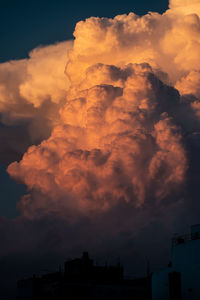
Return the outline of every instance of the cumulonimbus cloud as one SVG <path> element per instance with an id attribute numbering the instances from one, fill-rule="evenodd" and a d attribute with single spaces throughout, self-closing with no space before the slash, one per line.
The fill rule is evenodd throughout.
<path id="1" fill-rule="evenodd" d="M 66 65 L 66 81 L 58 76 L 62 67 L 54 67 L 48 47 L 44 58 L 45 72 L 40 71 L 40 54 L 36 51 L 36 60 L 34 64 L 34 52 L 29 64 L 28 71 L 37 74 L 34 78 L 30 77 L 19 87 L 18 92 L 36 108 L 41 106 L 45 99 L 49 97 L 52 103 L 61 103 L 56 119 L 53 123 L 50 137 L 44 140 L 38 145 L 31 146 L 20 161 L 9 165 L 8 172 L 13 178 L 27 185 L 28 192 L 21 200 L 18 206 L 23 215 L 30 218 L 48 214 L 57 214 L 68 219 L 78 215 L 91 215 L 98 212 L 107 212 L 121 203 L 140 208 L 152 202 L 155 207 L 167 201 L 176 201 L 186 186 L 188 171 L 190 167 L 186 136 L 196 134 L 199 130 L 200 113 L 198 80 L 200 67 L 199 53 L 200 49 L 200 22 L 198 14 L 193 11 L 188 14 L 180 9 L 176 12 L 172 7 L 179 7 L 179 1 L 171 1 L 169 10 L 165 14 L 151 13 L 141 17 L 133 13 L 117 16 L 113 19 L 92 17 L 77 24 L 74 34 L 75 40 L 69 54 L 69 60 Z M 197 7 L 200 1 L 193 1 L 193 7 Z M 56 55 L 55 66 L 57 59 L 63 62 Z M 70 85 L 66 85 L 69 77 Z M 67 48 L 66 43 L 61 46 Z M 58 73 L 54 74 L 55 69 Z"/>

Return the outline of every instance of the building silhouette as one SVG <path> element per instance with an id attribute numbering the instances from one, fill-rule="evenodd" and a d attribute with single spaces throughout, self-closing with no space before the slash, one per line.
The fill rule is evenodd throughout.
<path id="1" fill-rule="evenodd" d="M 187 235 L 178 236 L 172 239 L 172 257 L 170 262 L 167 268 L 161 269 L 156 271 L 152 273 L 152 300 L 200 300 L 200 225 L 192 225 L 191 228 L 191 233 Z"/>
<path id="2" fill-rule="evenodd" d="M 145 278 L 141 278 L 133 280 L 125 280 L 123 274 L 123 267 L 119 264 L 115 266 L 97 266 L 89 256 L 87 252 L 84 252 L 81 258 L 78 258 L 66 261 L 64 265 L 64 272 L 60 269 L 58 272 L 46 274 L 39 277 L 34 276 L 31 278 L 18 281 L 16 300 L 46 300 L 61 299 L 74 300 L 79 299 L 96 300 L 94 299 L 103 300 L 148 300 L 150 295 L 149 291 L 150 283 L 149 279 Z"/>
<path id="3" fill-rule="evenodd" d="M 82 257 L 69 260 L 64 263 L 64 270 L 59 269 L 59 271 L 53 273 L 49 273 L 42 276 L 34 276 L 30 278 L 18 281 L 17 293 L 16 300 L 77 300 L 75 299 L 100 300 L 200 300 L 200 225 L 192 225 L 190 234 L 177 236 L 172 239 L 172 252 L 171 261 L 166 268 L 160 269 L 150 273 L 148 261 L 147 266 L 147 277 L 131 280 L 125 279 L 123 273 L 123 267 L 119 264 L 112 266 L 107 265 L 101 266 L 95 265 L 93 261 L 89 256 L 87 252 L 83 252 Z"/>

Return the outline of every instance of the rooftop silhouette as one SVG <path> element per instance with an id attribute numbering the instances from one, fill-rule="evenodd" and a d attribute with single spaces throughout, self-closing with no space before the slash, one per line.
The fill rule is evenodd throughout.
<path id="1" fill-rule="evenodd" d="M 51 273 L 40 276 L 34 276 L 31 278 L 18 281 L 17 295 L 16 300 L 29 299 L 34 300 L 69 299 L 67 300 L 82 299 L 93 300 L 98 299 L 106 300 L 117 299 L 130 300 L 134 298 L 134 300 L 144 300 L 151 299 L 147 295 L 149 291 L 150 282 L 149 278 L 140 278 L 133 280 L 128 280 L 124 279 L 123 268 L 119 263 L 117 265 L 113 266 L 108 265 L 100 266 L 95 265 L 87 252 L 83 252 L 82 257 L 66 261 L 64 265 L 64 272 L 60 268 L 58 272 Z"/>

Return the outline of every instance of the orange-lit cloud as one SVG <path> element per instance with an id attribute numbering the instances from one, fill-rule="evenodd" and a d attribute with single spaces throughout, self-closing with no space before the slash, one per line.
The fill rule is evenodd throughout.
<path id="1" fill-rule="evenodd" d="M 25 150 L 24 145 L 28 146 L 41 140 L 49 136 L 52 126 L 57 122 L 58 116 L 58 111 L 62 103 L 66 96 L 66 91 L 69 86 L 69 81 L 64 73 L 65 65 L 68 58 L 66 51 L 72 47 L 72 42 L 68 41 L 49 46 L 41 47 L 37 48 L 30 52 L 28 59 L 6 62 L 0 64 L 0 108 L 1 124 L 7 126 L 15 132 L 14 137 L 6 139 L 2 138 L 8 130 L 1 128 L 0 139 L 4 139 L 1 144 L 6 150 L 9 146 L 9 152 L 16 152 L 17 147 L 20 154 Z M 24 135 L 25 141 L 22 142 L 23 138 L 19 136 L 19 130 L 14 129 L 21 126 L 22 131 L 21 135 Z"/>
<path id="2" fill-rule="evenodd" d="M 105 212 L 123 202 L 140 209 L 151 200 L 157 206 L 169 197 L 175 201 L 175 195 L 182 190 L 186 180 L 189 163 L 187 152 L 186 134 L 193 134 L 199 130 L 200 107 L 199 103 L 200 37 L 200 20 L 198 14 L 183 13 L 179 7 L 180 1 L 171 1 L 169 10 L 165 14 L 151 13 L 141 17 L 133 14 L 117 16 L 113 19 L 92 17 L 77 24 L 74 34 L 75 40 L 69 54 L 69 60 L 66 65 L 66 79 L 60 75 L 68 44 L 63 44 L 48 48 L 36 50 L 32 53 L 28 66 L 24 67 L 24 61 L 19 62 L 25 70 L 21 76 L 26 76 L 17 85 L 18 93 L 36 109 L 40 108 L 47 99 L 59 109 L 55 119 L 51 117 L 52 130 L 50 137 L 44 140 L 38 145 L 31 146 L 20 161 L 9 165 L 8 172 L 15 179 L 26 184 L 29 192 L 21 200 L 18 206 L 24 216 L 31 218 L 45 214 L 57 214 L 69 219 L 76 215 L 90 215 L 96 212 Z M 197 7 L 194 0 L 192 6 Z"/>
<path id="3" fill-rule="evenodd" d="M 191 6 L 191 5 L 195 7 L 195 8 L 198 7 L 199 3 L 200 5 L 200 1 L 198 0 L 169 0 L 169 7 L 172 8 Z"/>
<path id="4" fill-rule="evenodd" d="M 30 147 L 20 163 L 15 162 L 9 166 L 8 171 L 12 177 L 25 183 L 30 190 L 30 194 L 25 196 L 19 205 L 21 210 L 26 216 L 31 217 L 38 213 L 52 213 L 56 211 L 64 216 L 73 211 L 89 214 L 94 211 L 107 210 L 123 201 L 140 207 L 148 197 L 149 193 L 159 201 L 184 182 L 185 173 L 187 166 L 187 160 L 179 129 L 174 123 L 173 119 L 168 116 L 166 110 L 169 102 L 179 101 L 178 94 L 158 80 L 148 65 L 130 65 L 122 69 L 113 66 L 97 65 L 90 70 L 92 74 L 96 81 L 94 86 L 84 90 L 76 90 L 77 97 L 68 100 L 60 112 L 61 119 L 63 123 L 59 126 L 55 126 L 50 138 L 39 145 Z M 109 84 L 102 83 L 104 75 Z M 121 87 L 115 85 L 118 81 Z M 99 75 L 102 68 L 102 76 Z"/>

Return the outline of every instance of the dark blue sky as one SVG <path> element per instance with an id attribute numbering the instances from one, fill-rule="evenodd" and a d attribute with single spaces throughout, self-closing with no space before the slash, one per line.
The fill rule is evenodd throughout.
<path id="1" fill-rule="evenodd" d="M 76 22 L 91 16 L 100 16 L 112 17 L 118 14 L 129 13 L 131 10 L 138 14 L 144 14 L 149 11 L 154 11 L 161 12 L 165 11 L 168 5 L 168 0 L 138 0 L 108 1 L 104 0 L 100 1 L 92 1 L 88 0 L 84 1 L 60 1 L 50 0 L 20 1 L 12 0 L 10 1 L 2 1 L 0 12 L 0 43 L 1 47 L 0 54 L 0 62 L 4 61 L 26 57 L 29 51 L 40 44 L 48 44 L 64 40 L 71 38 Z"/>
<path id="2" fill-rule="evenodd" d="M 57 41 L 67 40 L 72 38 L 75 25 L 77 22 L 91 16 L 100 16 L 113 17 L 118 14 L 129 13 L 131 10 L 138 14 L 142 15 L 150 11 L 164 12 L 168 6 L 168 0 L 134 0 L 113 1 L 115 0 L 92 1 L 88 0 L 84 1 L 48 1 L 50 0 L 20 1 L 13 0 L 1 2 L 0 17 L 0 62 L 27 57 L 29 51 L 39 45 L 53 44 Z M 0 180 L 1 184 L 0 189 L 0 215 L 11 218 L 17 215 L 16 204 L 25 190 L 24 186 L 19 185 L 9 178 L 5 166 L 0 168 Z"/>

